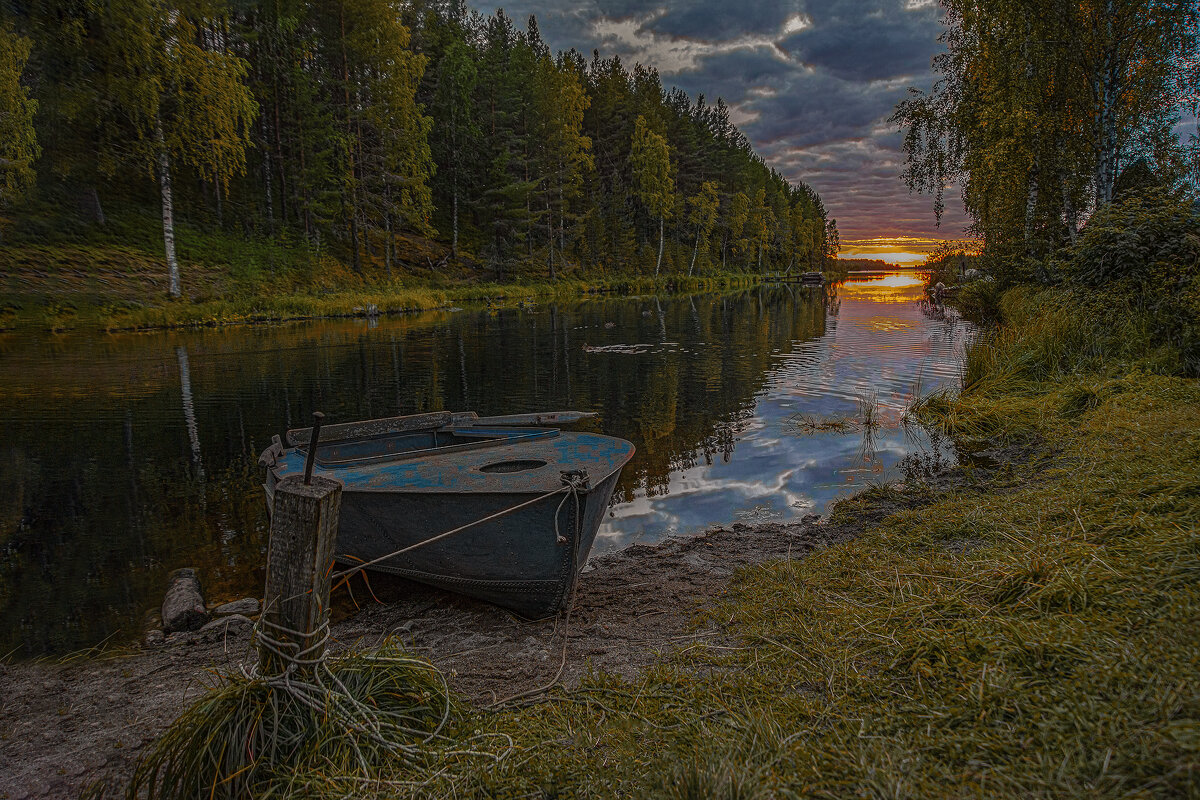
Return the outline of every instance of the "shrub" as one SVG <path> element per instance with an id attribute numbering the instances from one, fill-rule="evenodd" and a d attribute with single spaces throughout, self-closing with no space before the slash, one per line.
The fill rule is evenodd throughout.
<path id="1" fill-rule="evenodd" d="M 1112 305 L 1126 305 L 1148 312 L 1152 320 L 1152 337 L 1179 349 L 1187 373 L 1200 374 L 1200 218 L 1191 204 L 1166 197 L 1143 194 L 1102 209 L 1090 221 L 1079 241 L 1068 253 L 1063 265 L 1064 277 L 1070 282 L 1097 292 L 1099 301 Z"/>

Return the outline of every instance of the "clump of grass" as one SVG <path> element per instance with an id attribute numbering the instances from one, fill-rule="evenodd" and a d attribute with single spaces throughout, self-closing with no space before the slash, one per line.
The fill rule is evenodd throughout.
<path id="1" fill-rule="evenodd" d="M 803 414 L 793 414 L 786 420 L 785 427 L 795 432 L 809 434 L 829 432 L 844 433 L 855 431 L 859 429 L 857 422 L 854 418 L 840 415 L 823 416 Z"/>
<path id="2" fill-rule="evenodd" d="M 293 678 L 311 683 L 300 692 L 286 690 L 279 682 L 241 675 L 219 675 L 219 684 L 185 711 L 138 762 L 127 793 L 130 798 L 250 797 L 286 788 L 300 772 L 317 770 L 326 776 L 340 776 L 343 781 L 370 781 L 384 763 L 392 770 L 413 766 L 426 756 L 419 745 L 427 744 L 444 729 L 454 705 L 441 675 L 428 663 L 407 656 L 393 643 L 386 643 L 378 652 L 352 654 L 327 662 L 316 676 Z M 348 724 L 347 720 L 357 718 L 363 722 Z"/>
<path id="3" fill-rule="evenodd" d="M 882 423 L 881 410 L 875 390 L 867 390 L 859 394 L 857 401 L 858 412 L 855 416 L 841 415 L 815 415 L 799 413 L 791 415 L 785 422 L 785 429 L 801 434 L 832 433 L 846 433 L 876 430 Z"/>

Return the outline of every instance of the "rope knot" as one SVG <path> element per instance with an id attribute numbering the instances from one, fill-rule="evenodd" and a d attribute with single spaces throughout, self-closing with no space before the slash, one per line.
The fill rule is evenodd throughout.
<path id="1" fill-rule="evenodd" d="M 580 493 L 590 489 L 588 473 L 586 469 L 560 470 L 560 477 L 563 487 L 562 491 L 567 493 L 560 502 L 554 518 L 556 538 L 556 542 L 561 545 L 569 541 L 559 530 L 558 517 L 568 498 L 573 498 L 575 507 L 575 525 L 577 534 L 582 527 Z"/>

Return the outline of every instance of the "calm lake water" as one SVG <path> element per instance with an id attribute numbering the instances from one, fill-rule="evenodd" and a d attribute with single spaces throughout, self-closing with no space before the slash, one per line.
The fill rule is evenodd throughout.
<path id="1" fill-rule="evenodd" d="M 62 653 L 139 635 L 145 611 L 158 605 L 171 569 L 197 567 L 211 600 L 260 594 L 268 527 L 256 458 L 275 433 L 304 424 L 320 409 L 330 422 L 448 409 L 494 414 L 561 409 L 598 410 L 594 429 L 632 440 L 639 450 L 623 475 L 594 552 L 700 531 L 712 525 L 791 518 L 818 512 L 868 481 L 895 477 L 898 462 L 911 453 L 930 451 L 929 439 L 899 422 L 913 392 L 957 382 L 968 324 L 930 311 L 913 274 L 858 276 L 824 291 L 776 286 L 727 295 L 602 299 L 524 309 L 448 311 L 364 321 L 324 321 L 175 333 L 38 337 L 0 335 L 0 657 Z M 864 395 L 873 395 L 884 423 L 870 440 L 858 432 L 805 434 L 796 424 L 803 417 L 854 416 Z"/>

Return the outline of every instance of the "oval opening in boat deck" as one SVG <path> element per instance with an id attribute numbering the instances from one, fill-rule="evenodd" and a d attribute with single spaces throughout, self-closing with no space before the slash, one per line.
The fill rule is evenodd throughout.
<path id="1" fill-rule="evenodd" d="M 492 463 L 479 467 L 480 471 L 486 473 L 512 473 L 540 468 L 546 465 L 547 461 L 532 459 L 524 460 L 512 460 Z"/>

